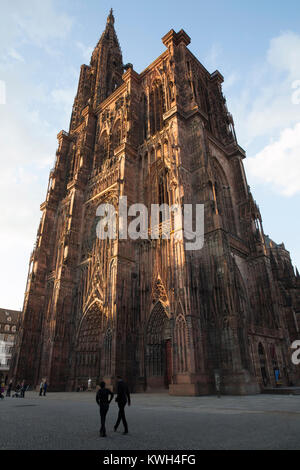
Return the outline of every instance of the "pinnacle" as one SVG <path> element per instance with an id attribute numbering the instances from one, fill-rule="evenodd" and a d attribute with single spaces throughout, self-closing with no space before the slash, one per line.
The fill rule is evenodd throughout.
<path id="1" fill-rule="evenodd" d="M 109 14 L 107 18 L 107 21 L 105 29 L 100 38 L 94 50 L 95 53 L 95 51 L 102 42 L 104 40 L 109 40 L 116 43 L 120 48 L 117 36 L 115 30 L 114 25 L 115 19 L 113 14 L 113 10 L 111 7 Z"/>
<path id="2" fill-rule="evenodd" d="M 107 24 L 111 24 L 113 25 L 115 20 L 114 17 L 113 13 L 113 9 L 111 7 L 110 12 L 107 19 Z"/>

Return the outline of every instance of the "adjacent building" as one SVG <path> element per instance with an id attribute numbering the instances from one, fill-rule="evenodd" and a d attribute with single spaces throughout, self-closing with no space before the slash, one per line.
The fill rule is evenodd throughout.
<path id="1" fill-rule="evenodd" d="M 0 383 L 7 382 L 10 367 L 11 363 L 11 359 L 16 335 L 18 322 L 21 312 L 12 310 L 4 309 L 0 309 Z"/>

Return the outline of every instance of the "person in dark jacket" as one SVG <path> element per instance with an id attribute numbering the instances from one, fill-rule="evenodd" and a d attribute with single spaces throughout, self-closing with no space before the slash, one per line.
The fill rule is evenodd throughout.
<path id="1" fill-rule="evenodd" d="M 46 394 L 48 386 L 47 381 L 45 381 L 43 387 L 43 396 L 46 396 Z"/>
<path id="2" fill-rule="evenodd" d="M 27 389 L 27 387 L 25 381 L 23 381 L 21 387 L 21 397 L 24 398 L 25 398 L 25 393 Z"/>
<path id="3" fill-rule="evenodd" d="M 119 411 L 117 421 L 114 427 L 114 431 L 117 431 L 117 429 L 122 419 L 122 422 L 124 426 L 124 430 L 123 434 L 128 434 L 128 427 L 125 415 L 125 407 L 127 402 L 129 407 L 131 404 L 130 396 L 128 387 L 126 383 L 124 382 L 120 376 L 118 376 L 117 379 L 117 396 L 115 401 L 118 403 Z"/>
<path id="4" fill-rule="evenodd" d="M 106 437 L 106 430 L 105 425 L 106 417 L 109 407 L 114 395 L 109 389 L 105 388 L 106 383 L 102 381 L 100 384 L 100 388 L 97 393 L 96 396 L 96 401 L 100 408 L 100 415 L 101 421 L 100 436 L 102 437 Z"/>
<path id="5" fill-rule="evenodd" d="M 10 397 L 11 396 L 12 384 L 13 384 L 12 379 L 9 383 L 6 394 L 6 397 Z"/>

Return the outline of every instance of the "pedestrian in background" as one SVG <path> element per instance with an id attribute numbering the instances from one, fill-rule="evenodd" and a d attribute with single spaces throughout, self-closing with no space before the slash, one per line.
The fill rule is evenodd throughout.
<path id="1" fill-rule="evenodd" d="M 46 394 L 48 386 L 47 381 L 45 381 L 43 387 L 43 396 L 46 396 Z"/>
<path id="2" fill-rule="evenodd" d="M 0 386 L 0 398 L 3 399 L 4 399 L 4 391 L 5 387 L 4 382 L 2 383 L 1 381 Z"/>
<path id="3" fill-rule="evenodd" d="M 12 388 L 12 382 L 13 384 L 12 379 L 9 383 L 6 394 L 6 397 L 10 397 L 11 392 Z"/>
<path id="4" fill-rule="evenodd" d="M 40 384 L 40 387 L 39 396 L 42 396 L 44 384 L 43 379 Z"/>
<path id="5" fill-rule="evenodd" d="M 24 380 L 21 385 L 21 397 L 24 398 L 25 398 L 26 386 L 26 384 Z"/>

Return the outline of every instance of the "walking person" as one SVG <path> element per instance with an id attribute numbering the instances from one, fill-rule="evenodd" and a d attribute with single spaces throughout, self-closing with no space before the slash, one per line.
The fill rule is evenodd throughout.
<path id="1" fill-rule="evenodd" d="M 117 421 L 114 427 L 114 431 L 117 431 L 117 429 L 122 419 L 123 427 L 124 425 L 124 430 L 123 434 L 128 434 L 128 427 L 125 415 L 125 407 L 127 402 L 129 407 L 131 404 L 130 396 L 128 387 L 126 383 L 124 382 L 120 376 L 117 376 L 117 396 L 115 401 L 117 402 L 119 409 L 119 411 Z"/>
<path id="2" fill-rule="evenodd" d="M 92 381 L 90 377 L 88 380 L 88 391 L 91 391 L 92 383 Z"/>
<path id="3" fill-rule="evenodd" d="M 13 396 L 14 397 L 20 397 L 19 392 L 20 394 L 21 387 L 19 383 L 17 383 L 15 390 L 15 392 Z"/>
<path id="4" fill-rule="evenodd" d="M 43 392 L 43 390 L 44 384 L 43 379 L 40 384 L 39 395 L 40 396 L 42 396 Z"/>
<path id="5" fill-rule="evenodd" d="M 25 395 L 26 389 L 26 387 L 27 389 L 26 384 L 24 380 L 21 385 L 21 397 L 24 398 L 25 398 Z"/>
<path id="6" fill-rule="evenodd" d="M 4 382 L 0 382 L 0 398 L 3 399 L 4 399 L 4 393 L 5 387 Z"/>
<path id="7" fill-rule="evenodd" d="M 100 408 L 101 427 L 99 432 L 101 437 L 106 437 L 106 430 L 105 425 L 106 417 L 109 407 L 114 395 L 109 389 L 105 388 L 106 383 L 102 381 L 100 384 L 100 388 L 97 393 L 96 396 L 96 401 Z"/>
<path id="8" fill-rule="evenodd" d="M 12 388 L 12 384 L 13 384 L 12 380 L 10 380 L 6 393 L 6 397 L 10 397 L 11 392 Z"/>
<path id="9" fill-rule="evenodd" d="M 48 386 L 46 379 L 43 385 L 43 396 L 46 396 L 46 394 Z"/>

